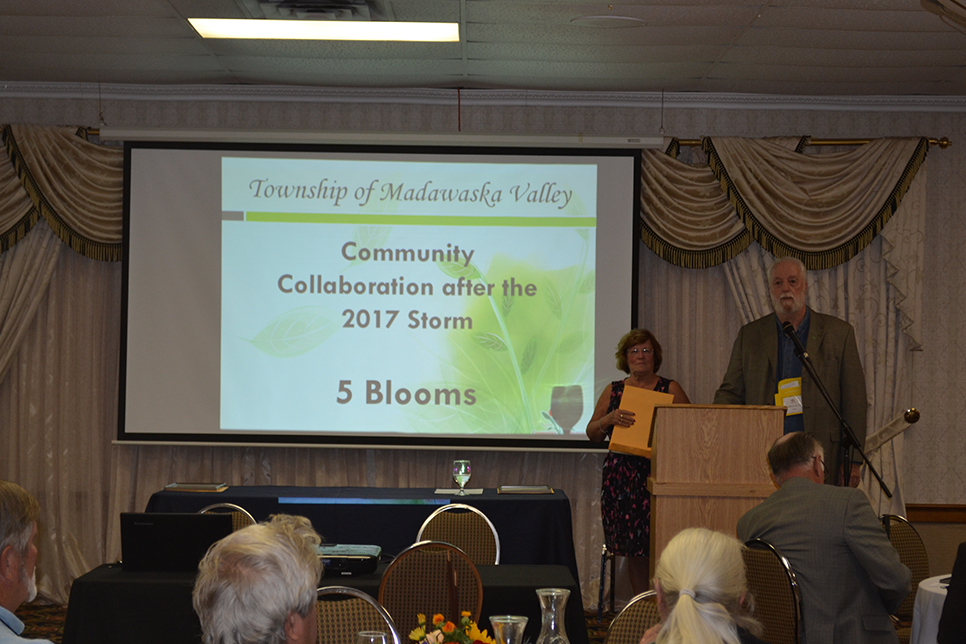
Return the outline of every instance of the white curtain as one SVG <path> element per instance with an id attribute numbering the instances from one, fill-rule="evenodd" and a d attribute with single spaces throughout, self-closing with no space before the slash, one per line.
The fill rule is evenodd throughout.
<path id="1" fill-rule="evenodd" d="M 912 392 L 910 351 L 919 346 L 918 326 L 921 322 L 922 228 L 924 224 L 926 171 L 921 168 L 901 205 L 880 236 L 851 260 L 832 269 L 809 271 L 808 303 L 813 309 L 848 320 L 855 327 L 857 344 L 864 367 L 870 406 L 867 431 L 870 435 L 910 406 Z M 647 251 L 642 252 L 640 322 L 654 331 L 664 347 L 666 376 L 681 380 L 694 403 L 710 403 L 723 375 L 738 327 L 771 312 L 765 271 L 775 258 L 753 242 L 745 252 L 720 267 L 700 270 L 675 267 Z M 867 469 L 863 470 L 862 485 L 878 512 L 905 513 L 901 484 L 903 438 L 901 434 L 868 455 L 895 497 L 889 501 Z"/>

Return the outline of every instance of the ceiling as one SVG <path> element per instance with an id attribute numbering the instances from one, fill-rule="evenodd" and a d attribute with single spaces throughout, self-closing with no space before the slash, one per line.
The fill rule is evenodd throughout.
<path id="1" fill-rule="evenodd" d="M 372 14 L 402 21 L 459 21 L 461 43 L 388 43 L 202 40 L 187 23 L 187 17 L 256 18 L 275 12 L 275 6 L 248 0 L 4 0 L 0 5 L 0 82 L 244 85 L 285 85 L 322 87 L 525 89 L 569 91 L 754 93 L 811 96 L 966 96 L 966 36 L 920 6 L 920 0 L 649 0 L 630 0 L 620 4 L 524 0 L 368 0 Z M 619 15 L 641 20 L 624 29 L 576 25 L 575 17 Z M 622 22 L 603 18 L 591 24 Z"/>

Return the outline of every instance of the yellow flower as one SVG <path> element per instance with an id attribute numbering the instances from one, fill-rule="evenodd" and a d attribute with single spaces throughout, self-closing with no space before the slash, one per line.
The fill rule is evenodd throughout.
<path id="1" fill-rule="evenodd" d="M 426 618 L 425 614 L 417 614 L 417 621 L 420 626 L 424 626 L 426 622 Z"/>
<path id="2" fill-rule="evenodd" d="M 469 611 L 462 611 L 461 613 L 461 617 L 469 617 L 471 614 L 471 612 Z"/>
<path id="3" fill-rule="evenodd" d="M 422 624 L 425 620 L 423 615 L 423 619 L 420 623 L 421 625 L 412 631 L 409 635 L 409 639 L 417 642 L 421 642 L 425 636 L 425 630 Z"/>
<path id="4" fill-rule="evenodd" d="M 483 642 L 486 644 L 495 644 L 494 640 L 488 636 L 487 630 L 480 630 L 475 622 L 470 621 L 469 628 L 467 634 L 471 642 Z"/>

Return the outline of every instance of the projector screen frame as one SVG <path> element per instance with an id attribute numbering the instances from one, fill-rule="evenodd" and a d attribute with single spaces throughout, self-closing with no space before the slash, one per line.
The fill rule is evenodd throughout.
<path id="1" fill-rule="evenodd" d="M 628 230 L 631 239 L 629 311 L 628 329 L 636 328 L 638 316 L 638 292 L 641 230 L 640 203 L 642 149 L 620 148 L 477 146 L 454 146 L 399 144 L 302 144 L 250 142 L 142 140 L 124 142 L 123 245 L 122 276 L 122 316 L 119 373 L 118 418 L 116 444 L 226 446 L 273 446 L 329 448 L 452 449 L 499 451 L 595 452 L 606 451 L 606 445 L 592 443 L 584 437 L 582 426 L 574 427 L 573 438 L 548 439 L 544 438 L 470 437 L 393 434 L 363 435 L 339 435 L 311 433 L 280 433 L 276 434 L 233 432 L 222 434 L 185 434 L 179 433 L 127 432 L 125 428 L 127 397 L 130 232 L 131 202 L 131 164 L 133 149 L 216 150 L 230 152 L 274 152 L 358 154 L 401 154 L 450 156 L 457 155 L 559 156 L 576 157 L 628 157 L 633 165 L 631 208 Z M 599 392 L 593 392 L 594 400 Z"/>

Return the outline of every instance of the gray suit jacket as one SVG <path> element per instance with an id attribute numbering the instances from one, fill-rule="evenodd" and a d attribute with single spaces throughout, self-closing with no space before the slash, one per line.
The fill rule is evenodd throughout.
<path id="1" fill-rule="evenodd" d="M 868 403 L 863 372 L 852 326 L 843 320 L 811 310 L 807 349 L 816 370 L 837 406 L 857 437 L 860 446 L 864 446 Z M 743 326 L 738 333 L 726 374 L 714 398 L 714 404 L 775 405 L 778 335 L 777 319 L 774 313 Z M 804 429 L 822 443 L 829 472 L 837 471 L 839 436 L 839 423 L 807 372 L 803 371 L 802 383 Z M 853 455 L 853 462 L 861 461 L 860 457 Z M 830 474 L 829 482 L 835 483 Z"/>
<path id="2" fill-rule="evenodd" d="M 864 493 L 857 489 L 814 484 L 810 479 L 796 477 L 788 480 L 766 500 L 742 516 L 736 531 L 740 540 L 762 538 L 778 548 L 789 561 L 797 577 L 802 595 L 805 644 L 894 644 L 899 641 L 888 614 L 897 608 L 910 590 L 911 574 L 891 544 Z"/>

